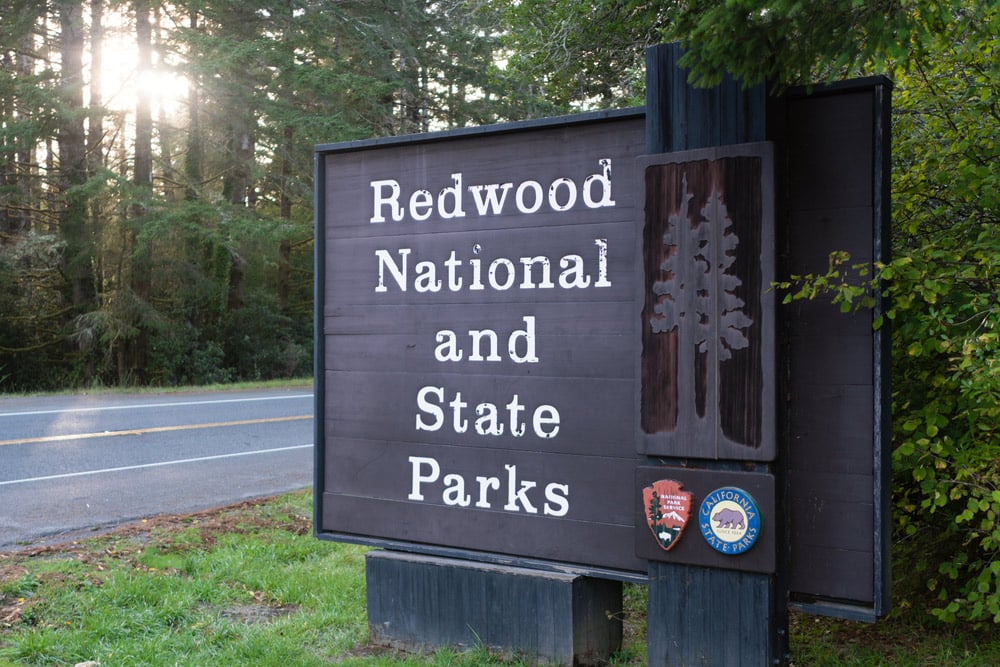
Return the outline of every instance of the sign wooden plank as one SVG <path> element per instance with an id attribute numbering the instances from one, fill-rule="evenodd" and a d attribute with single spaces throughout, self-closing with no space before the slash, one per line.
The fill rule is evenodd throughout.
<path id="1" fill-rule="evenodd" d="M 811 564 L 808 571 L 802 569 L 792 570 L 789 585 L 791 589 L 796 591 L 809 590 L 811 594 L 838 600 L 872 600 L 875 592 L 873 577 L 862 576 L 844 577 L 843 572 L 849 569 L 856 573 L 870 571 L 872 564 L 871 553 L 869 549 L 859 550 L 832 547 L 827 543 L 816 545 L 800 541 L 796 546 L 796 557 Z"/>
<path id="2" fill-rule="evenodd" d="M 556 516 L 563 512 L 573 521 L 631 525 L 634 513 L 631 488 L 611 488 L 604 483 L 610 477 L 629 474 L 632 470 L 628 460 L 580 456 L 578 465 L 565 471 L 559 479 L 546 481 L 525 477 L 526 471 L 560 465 L 565 458 L 556 453 L 524 452 L 482 448 L 472 451 L 460 446 L 426 445 L 415 455 L 411 443 L 352 439 L 340 439 L 335 443 L 342 457 L 326 467 L 324 482 L 344 495 L 376 502 L 382 498 L 401 503 L 414 499 L 411 495 L 422 495 L 426 503 L 443 507 L 466 508 L 478 518 L 488 513 L 511 513 L 542 518 Z M 552 481 L 569 488 L 570 492 L 576 489 L 602 488 L 602 493 L 580 494 L 573 506 L 567 506 L 565 488 L 547 488 Z M 400 456 L 410 460 L 405 468 L 385 464 Z M 460 529 L 458 525 L 440 526 L 443 531 Z M 446 485 L 445 479 L 450 473 L 463 479 L 451 478 Z M 534 481 L 534 486 L 523 486 L 523 481 Z M 498 479 L 501 485 L 489 482 L 490 477 Z M 437 467 L 429 464 L 430 457 L 437 461 Z"/>
<path id="3" fill-rule="evenodd" d="M 366 535 L 370 538 L 436 546 L 447 544 L 454 548 L 496 554 L 519 554 L 525 549 L 518 544 L 527 543 L 532 545 L 530 558 L 577 565 L 581 568 L 605 567 L 609 570 L 636 571 L 647 563 L 636 558 L 632 546 L 633 526 L 602 523 L 579 523 L 511 514 L 490 514 L 462 508 L 438 507 L 407 502 L 382 501 L 376 502 L 338 494 L 324 495 L 324 518 L 327 528 L 343 536 L 350 534 Z M 467 525 L 467 531 L 458 533 L 448 528 L 457 524 Z M 605 548 L 625 543 L 629 549 Z M 467 523 L 473 517 L 480 520 Z"/>
<path id="4" fill-rule="evenodd" d="M 339 308 L 326 322 L 326 331 L 338 336 L 336 347 L 327 349 L 325 368 L 334 371 L 394 371 L 423 373 L 442 370 L 442 362 L 436 358 L 456 351 L 464 359 L 470 357 L 482 358 L 481 372 L 496 375 L 519 375 L 524 373 L 524 364 L 511 359 L 511 348 L 518 357 L 531 356 L 539 361 L 532 366 L 532 375 L 539 377 L 631 378 L 634 342 L 622 332 L 622 324 L 634 316 L 634 308 L 629 301 L 587 303 L 587 328 L 581 332 L 579 303 L 556 303 L 525 304 L 514 316 L 492 305 L 468 304 L 449 318 L 448 328 L 442 328 L 439 305 L 393 306 L 347 306 Z M 461 359 L 449 363 L 458 371 Z M 537 327 L 540 320 L 547 324 L 544 328 Z"/>
<path id="5" fill-rule="evenodd" d="M 858 474 L 872 475 L 874 467 L 871 458 L 871 433 L 874 428 L 874 416 L 871 409 L 871 387 L 863 385 L 838 385 L 832 386 L 802 384 L 796 387 L 805 394 L 796 402 L 797 408 L 790 416 L 789 430 L 794 434 L 794 439 L 789 443 L 788 464 L 791 474 L 812 471 L 818 474 L 834 472 L 851 475 Z M 799 485 L 805 490 L 811 487 L 808 477 L 803 476 L 792 487 Z M 812 445 L 821 440 L 828 446 L 821 449 Z M 848 431 L 844 424 L 850 424 L 854 427 Z M 829 438 L 829 433 L 838 433 L 837 437 Z"/>
<path id="6" fill-rule="evenodd" d="M 447 231 L 434 234 L 329 240 L 338 253 L 338 261 L 328 266 L 326 289 L 336 305 L 368 304 L 372 305 L 489 303 L 510 304 L 561 301 L 607 301 L 632 297 L 632 283 L 622 278 L 631 274 L 634 256 L 634 228 L 630 223 L 565 226 L 541 229 Z"/>
<path id="7" fill-rule="evenodd" d="M 799 275 L 825 273 L 829 265 L 830 251 L 846 251 L 849 256 L 843 270 L 853 265 L 872 261 L 873 253 L 870 224 L 863 226 L 867 215 L 871 214 L 870 207 L 848 207 L 832 209 L 802 209 L 789 211 L 788 232 L 791 246 L 800 249 L 787 257 L 788 271 Z"/>
<path id="8" fill-rule="evenodd" d="M 350 437 L 432 444 L 456 444 L 470 449 L 503 447 L 514 450 L 559 451 L 571 456 L 575 454 L 622 456 L 616 452 L 631 444 L 632 404 L 632 380 L 544 378 L 440 373 L 433 376 L 423 373 L 327 372 L 328 399 L 337 402 L 338 409 L 327 414 L 326 437 Z"/>

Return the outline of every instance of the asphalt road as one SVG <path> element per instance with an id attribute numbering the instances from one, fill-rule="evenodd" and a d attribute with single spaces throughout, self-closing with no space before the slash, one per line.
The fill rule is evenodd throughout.
<path id="1" fill-rule="evenodd" d="M 136 520 L 153 515 L 196 511 L 243 500 L 307 487 L 313 482 L 313 396 L 309 389 L 268 391 L 167 394 L 91 395 L 0 399 L 0 550 Z"/>

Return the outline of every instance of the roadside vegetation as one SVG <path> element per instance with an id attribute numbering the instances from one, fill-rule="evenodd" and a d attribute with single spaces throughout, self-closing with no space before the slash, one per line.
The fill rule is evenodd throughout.
<path id="1" fill-rule="evenodd" d="M 436 666 L 527 665 L 531 663 L 477 645 L 413 655 L 367 643 L 363 547 L 321 541 L 312 536 L 312 494 L 304 491 L 189 515 L 156 517 L 66 543 L 29 545 L 0 555 L 0 667 L 71 665 L 92 662 L 102 666 L 187 665 L 286 667 L 339 664 L 365 666 Z M 1000 664 L 1000 639 L 990 630 L 977 631 L 939 623 L 905 607 L 875 626 L 794 614 L 791 624 L 792 661 L 796 666 L 982 666 Z M 626 585 L 624 611 L 625 643 L 611 665 L 637 667 L 645 664 L 645 588 Z"/>

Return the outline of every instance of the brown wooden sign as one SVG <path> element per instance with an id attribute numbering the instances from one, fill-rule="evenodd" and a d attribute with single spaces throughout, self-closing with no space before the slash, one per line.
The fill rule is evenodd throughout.
<path id="1" fill-rule="evenodd" d="M 323 328 L 323 467 L 320 530 L 355 538 L 393 540 L 634 571 L 646 570 L 633 548 L 632 482 L 637 458 L 633 438 L 637 322 L 634 312 L 637 190 L 636 159 L 644 143 L 644 116 L 631 112 L 509 127 L 331 147 L 318 153 L 325 252 Z"/>
<path id="2" fill-rule="evenodd" d="M 502 562 L 572 564 L 599 576 L 642 580 L 651 561 L 781 575 L 795 604 L 821 613 L 879 615 L 888 608 L 888 334 L 871 328 L 880 308 L 845 316 L 827 302 L 775 305 L 772 282 L 823 269 L 830 250 L 849 250 L 853 261 L 885 261 L 888 248 L 888 88 L 881 78 L 754 104 L 761 118 L 743 144 L 646 156 L 647 116 L 639 109 L 316 148 L 317 370 L 316 531 L 321 537 Z M 721 503 L 702 537 L 698 503 Z M 750 514 L 763 523 L 751 549 Z M 760 501 L 749 514 L 739 490 Z M 722 98 L 693 91 L 709 108 Z M 746 483 L 724 481 L 739 469 Z M 671 138 L 691 127 L 679 120 Z M 689 100 L 694 118 L 705 111 Z"/>

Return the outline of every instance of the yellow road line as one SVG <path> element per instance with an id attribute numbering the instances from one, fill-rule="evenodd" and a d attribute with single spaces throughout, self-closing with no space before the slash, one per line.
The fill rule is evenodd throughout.
<path id="1" fill-rule="evenodd" d="M 178 425 L 116 431 L 108 431 L 91 433 L 58 435 L 0 441 L 0 446 L 23 444 L 68 441 L 74 440 L 157 433 L 177 431 L 249 425 L 256 424 L 273 423 L 312 419 L 313 415 L 299 415 L 282 417 L 222 422 Z"/>

